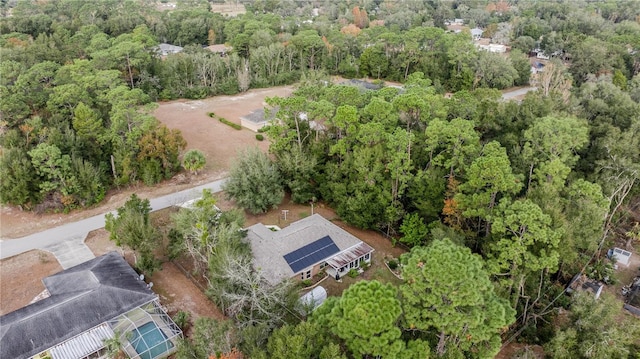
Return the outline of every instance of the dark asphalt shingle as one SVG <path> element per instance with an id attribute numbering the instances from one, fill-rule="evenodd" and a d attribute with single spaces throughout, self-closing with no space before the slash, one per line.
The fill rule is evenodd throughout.
<path id="1" fill-rule="evenodd" d="M 156 296 L 147 286 L 145 282 L 138 279 L 138 275 L 117 252 L 111 252 L 43 279 L 43 281 L 51 296 L 15 311 L 0 317 L 0 358 L 28 358 L 96 326 L 151 301 L 155 300 Z"/>

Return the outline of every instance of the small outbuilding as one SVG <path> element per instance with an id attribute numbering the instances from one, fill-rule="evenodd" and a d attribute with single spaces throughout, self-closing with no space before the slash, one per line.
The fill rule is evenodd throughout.
<path id="1" fill-rule="evenodd" d="M 269 121 L 273 120 L 275 117 L 275 111 L 268 116 L 267 118 L 264 108 L 260 108 L 244 116 L 240 117 L 241 122 L 241 126 L 251 130 L 251 131 L 258 132 L 259 130 L 267 125 Z"/>
<path id="2" fill-rule="evenodd" d="M 567 289 L 567 293 L 571 294 L 576 291 L 581 291 L 590 293 L 595 299 L 599 298 L 604 288 L 604 284 L 598 281 L 589 278 L 583 274 L 582 275 L 578 274 L 572 280 Z"/>
<path id="3" fill-rule="evenodd" d="M 629 293 L 626 294 L 626 299 L 623 308 L 633 314 L 640 317 L 640 276 L 635 278 L 630 287 Z"/>
<path id="4" fill-rule="evenodd" d="M 211 45 L 204 48 L 223 57 L 225 56 L 233 50 L 233 47 L 225 45 L 226 44 L 214 44 L 216 45 Z"/>
<path id="5" fill-rule="evenodd" d="M 183 51 L 183 47 L 170 44 L 166 43 L 160 43 L 155 49 L 156 53 L 161 56 L 166 56 L 170 54 L 175 54 L 179 53 Z"/>
<path id="6" fill-rule="evenodd" d="M 473 40 L 479 40 L 482 36 L 484 32 L 482 29 L 478 28 L 474 28 L 470 30 Z"/>
<path id="7" fill-rule="evenodd" d="M 303 309 L 311 311 L 315 310 L 318 307 L 327 299 L 327 293 L 325 289 L 321 286 L 317 286 L 307 293 L 300 298 L 300 302 L 303 307 Z"/>
<path id="8" fill-rule="evenodd" d="M 629 266 L 629 264 L 631 257 L 632 253 L 631 252 L 615 247 L 617 248 L 610 249 L 607 254 L 608 254 L 608 257 L 615 260 L 616 264 L 620 264 L 625 266 Z"/>

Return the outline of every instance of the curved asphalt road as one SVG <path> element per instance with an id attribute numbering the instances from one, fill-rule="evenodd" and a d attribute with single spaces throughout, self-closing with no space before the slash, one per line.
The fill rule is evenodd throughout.
<path id="1" fill-rule="evenodd" d="M 0 259 L 4 259 L 35 249 L 43 249 L 54 253 L 65 269 L 80 259 L 92 259 L 93 255 L 83 243 L 89 232 L 105 227 L 105 213 L 78 221 L 66 224 L 16 239 L 5 239 L 0 242 Z M 213 182 L 150 200 L 150 204 L 153 211 L 180 204 L 189 200 L 199 197 L 203 189 L 209 189 L 213 192 L 220 192 L 226 179 L 222 179 Z M 65 265 L 63 256 L 68 254 L 71 258 L 70 265 Z M 68 253 L 78 249 L 79 253 Z"/>

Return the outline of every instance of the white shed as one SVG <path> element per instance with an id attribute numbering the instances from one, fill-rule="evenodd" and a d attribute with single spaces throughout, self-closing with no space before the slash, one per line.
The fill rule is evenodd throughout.
<path id="1" fill-rule="evenodd" d="M 615 249 L 614 247 L 610 256 L 615 260 L 617 264 L 621 264 L 625 266 L 628 266 L 631 258 L 631 252 L 626 251 L 622 249 L 616 247 Z"/>
<path id="2" fill-rule="evenodd" d="M 322 304 L 327 298 L 327 293 L 325 289 L 321 286 L 317 286 L 312 290 L 304 295 L 300 298 L 300 302 L 304 307 L 309 309 L 314 310 Z"/>

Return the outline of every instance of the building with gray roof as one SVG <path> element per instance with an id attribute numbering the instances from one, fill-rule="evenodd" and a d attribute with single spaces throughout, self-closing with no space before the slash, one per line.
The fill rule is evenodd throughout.
<path id="1" fill-rule="evenodd" d="M 478 28 L 474 28 L 470 30 L 472 37 L 475 40 L 479 40 L 482 36 L 484 32 L 482 29 Z"/>
<path id="2" fill-rule="evenodd" d="M 170 54 L 175 54 L 179 53 L 183 51 L 183 47 L 170 44 L 166 43 L 162 43 L 155 47 L 155 49 L 156 53 L 161 56 L 166 56 Z"/>
<path id="3" fill-rule="evenodd" d="M 176 350 L 175 342 L 182 333 L 159 305 L 158 298 L 141 278 L 117 252 L 111 252 L 43 279 L 49 297 L 0 317 L 0 358 L 48 358 L 52 359 L 100 358 L 105 356 L 104 341 L 119 335 L 123 350 L 130 358 L 162 358 Z"/>
<path id="4" fill-rule="evenodd" d="M 291 224 L 282 230 L 275 231 L 260 223 L 247 228 L 247 238 L 250 243 L 254 259 L 253 264 L 255 269 L 261 272 L 270 283 L 276 284 L 286 279 L 291 278 L 302 280 L 309 279 L 322 270 L 326 270 L 328 275 L 335 277 L 341 277 L 348 273 L 350 269 L 358 269 L 362 264 L 370 262 L 372 253 L 374 249 L 346 231 L 327 220 L 317 213 Z"/>

